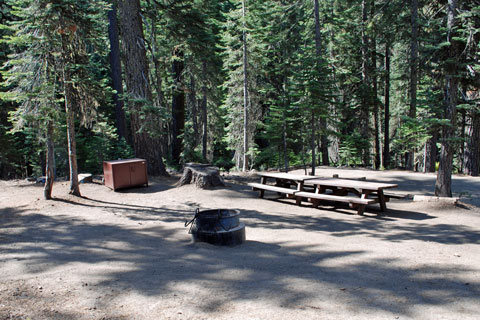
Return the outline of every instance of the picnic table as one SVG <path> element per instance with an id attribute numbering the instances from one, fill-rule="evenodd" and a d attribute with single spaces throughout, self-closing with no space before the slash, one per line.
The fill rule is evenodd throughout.
<path id="1" fill-rule="evenodd" d="M 265 172 L 257 174 L 261 177 L 260 183 L 249 183 L 248 185 L 252 187 L 256 191 L 260 191 L 260 198 L 263 198 L 265 190 L 271 191 L 286 195 L 289 198 L 295 198 L 294 196 L 295 192 L 304 191 L 304 182 L 309 179 L 319 178 L 315 176 L 299 175 L 284 173 L 279 173 Z M 273 179 L 275 183 L 274 185 L 268 184 L 268 180 L 272 180 Z M 292 190 L 292 186 L 294 187 Z"/>
<path id="2" fill-rule="evenodd" d="M 385 195 L 383 190 L 399 186 L 394 184 L 371 182 L 346 179 L 330 178 L 323 178 L 316 176 L 297 175 L 286 173 L 258 173 L 261 178 L 260 183 L 249 183 L 253 190 L 260 191 L 260 197 L 263 197 L 265 191 L 271 191 L 276 192 L 287 197 L 296 199 L 297 205 L 301 205 L 302 201 L 307 201 L 311 202 L 315 208 L 319 205 L 321 200 L 348 203 L 351 208 L 357 209 L 357 214 L 362 215 L 367 205 L 378 203 L 382 212 L 386 211 L 386 203 L 390 197 Z M 269 179 L 274 181 L 274 185 L 267 183 Z M 310 190 L 305 189 L 310 186 Z"/>
<path id="3" fill-rule="evenodd" d="M 307 199 L 315 206 L 319 205 L 320 200 L 326 200 L 349 203 L 350 207 L 357 208 L 357 214 L 362 215 L 366 206 L 370 204 L 379 203 L 382 212 L 386 211 L 386 203 L 390 198 L 384 194 L 384 189 L 397 188 L 397 184 L 380 183 L 376 182 L 360 181 L 347 179 L 327 178 L 319 179 L 310 179 L 304 182 L 305 185 L 314 186 L 314 193 L 302 191 L 295 193 L 296 201 L 300 205 L 303 199 Z"/>

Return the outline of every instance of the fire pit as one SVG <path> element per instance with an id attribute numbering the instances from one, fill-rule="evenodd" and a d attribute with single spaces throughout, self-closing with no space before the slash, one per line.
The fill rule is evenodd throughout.
<path id="1" fill-rule="evenodd" d="M 238 210 L 222 209 L 206 210 L 200 211 L 198 208 L 193 219 L 185 223 L 185 227 L 190 226 L 189 232 L 194 242 L 205 242 L 216 245 L 227 245 L 231 246 L 240 244 L 246 241 L 245 230 L 245 225 L 239 221 L 240 212 Z"/>

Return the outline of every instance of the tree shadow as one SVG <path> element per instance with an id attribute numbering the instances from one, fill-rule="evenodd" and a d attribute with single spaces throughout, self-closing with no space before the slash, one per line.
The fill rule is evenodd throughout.
<path id="1" fill-rule="evenodd" d="M 179 178 L 173 177 L 168 177 L 162 178 L 154 177 L 150 177 L 150 182 L 149 180 L 148 186 L 141 186 L 126 188 L 118 189 L 112 192 L 123 194 L 149 194 L 161 192 L 166 191 L 170 189 L 175 188 Z"/>
<path id="2" fill-rule="evenodd" d="M 79 263 L 94 266 L 103 273 L 89 280 L 90 289 L 99 293 L 112 289 L 148 296 L 176 295 L 183 297 L 199 310 L 213 315 L 232 302 L 249 301 L 261 299 L 284 309 L 323 308 L 330 303 L 350 305 L 361 310 L 381 311 L 408 316 L 412 315 L 410 305 L 436 306 L 449 305 L 461 298 L 477 302 L 480 296 L 479 281 L 466 283 L 467 278 L 478 271 L 474 266 L 468 268 L 437 263 L 412 267 L 404 264 L 400 259 L 388 259 L 372 256 L 368 246 L 361 250 L 332 250 L 330 246 L 320 243 L 301 244 L 297 241 L 276 240 L 271 242 L 251 241 L 236 247 L 217 247 L 202 243 L 192 244 L 183 226 L 167 228 L 161 223 L 140 227 L 93 223 L 68 216 L 51 216 L 39 214 L 26 214 L 14 222 L 20 231 L 14 235 L 15 247 L 0 243 L 0 265 L 10 259 L 15 259 L 24 266 L 24 274 L 38 275 L 61 266 Z M 355 223 L 302 216 L 294 218 L 248 211 L 245 218 L 248 222 L 247 235 L 250 228 L 288 228 L 302 227 L 310 231 L 331 233 L 335 237 L 361 234 L 390 241 L 398 241 L 416 238 L 421 239 L 420 228 L 409 227 L 401 229 L 393 239 L 388 234 L 392 227 L 386 228 L 379 237 L 380 227 L 370 218 Z M 443 243 L 479 243 L 478 233 L 439 240 L 450 231 L 441 231 L 445 226 L 431 229 L 425 240 Z M 100 309 L 112 303 L 107 296 L 96 301 Z M 459 234 L 467 230 L 454 230 Z M 170 219 L 158 216 L 163 221 Z M 134 208 L 132 214 L 139 214 Z"/>
<path id="3" fill-rule="evenodd" d="M 22 267 L 24 275 L 38 275 L 65 266 L 74 266 L 80 263 L 95 267 L 93 280 L 89 280 L 91 290 L 99 295 L 98 308 L 106 308 L 112 303 L 109 296 L 99 294 L 106 291 L 129 292 L 151 297 L 176 295 L 200 311 L 213 316 L 228 307 L 231 303 L 260 300 L 286 310 L 328 309 L 329 305 L 347 305 L 358 310 L 383 312 L 407 316 L 415 316 L 411 306 L 465 308 L 473 314 L 472 306 L 478 305 L 480 294 L 477 265 L 468 267 L 433 261 L 407 265 L 400 255 L 395 258 L 383 258 L 375 253 L 374 245 L 380 242 L 390 250 L 397 250 L 398 242 L 419 241 L 445 245 L 480 244 L 479 228 L 449 224 L 431 224 L 425 223 L 436 217 L 424 213 L 391 209 L 383 215 L 369 213 L 363 217 L 354 216 L 354 211 L 331 207 L 324 209 L 299 208 L 289 200 L 285 202 L 300 210 L 291 213 L 278 212 L 273 207 L 265 212 L 239 207 L 242 221 L 247 225 L 247 240 L 250 230 L 264 229 L 271 233 L 269 242 L 251 240 L 237 247 L 217 247 L 201 243 L 192 244 L 183 223 L 192 217 L 194 209 L 202 204 L 189 202 L 174 208 L 167 206 L 146 206 L 120 203 L 83 197 L 78 201 L 56 198 L 72 208 L 100 208 L 107 217 L 118 216 L 137 222 L 133 224 L 92 222 L 72 215 L 51 215 L 28 212 L 25 208 L 4 208 L 1 213 L 0 235 L 7 234 L 8 241 L 0 240 L 0 265 L 13 261 Z M 340 241 L 348 237 L 356 237 L 367 242 L 356 250 L 343 249 L 340 244 L 313 242 L 301 237 L 323 234 L 331 241 Z M 253 199 L 259 195 L 245 186 L 232 186 L 227 193 L 227 197 Z M 300 238 L 286 240 L 277 235 L 284 229 L 301 230 Z"/>

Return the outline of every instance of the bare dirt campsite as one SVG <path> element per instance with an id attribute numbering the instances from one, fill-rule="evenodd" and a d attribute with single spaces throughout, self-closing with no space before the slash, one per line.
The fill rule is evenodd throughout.
<path id="1" fill-rule="evenodd" d="M 411 198 L 389 201 L 387 213 L 380 214 L 377 204 L 368 207 L 362 217 L 346 206 L 320 205 L 317 209 L 305 202 L 300 208 L 293 200 L 279 199 L 275 193 L 267 193 L 262 200 L 246 183 L 259 181 L 257 175 L 225 175 L 226 186 L 204 191 L 192 185 L 174 187 L 180 176 L 151 180 L 149 187 L 128 189 L 115 192 L 98 183 L 81 184 L 82 198 L 68 196 L 68 182 L 59 182 L 54 185 L 53 201 L 42 200 L 42 185 L 24 181 L 0 181 L 0 319 L 467 319 L 479 319 L 480 308 L 480 178 L 454 176 L 452 188 L 461 201 L 457 206 L 432 202 L 413 202 Z M 195 208 L 221 208 L 238 209 L 246 226 L 247 241 L 242 245 L 230 247 L 191 242 L 184 222 L 192 218 Z M 397 194 L 432 195 L 435 175 L 397 171 L 348 170 L 319 168 L 318 175 L 352 178 L 366 177 L 368 181 L 398 183 Z"/>

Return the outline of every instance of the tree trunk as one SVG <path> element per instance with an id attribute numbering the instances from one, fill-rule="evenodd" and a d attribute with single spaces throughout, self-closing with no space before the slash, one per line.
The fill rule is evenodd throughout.
<path id="1" fill-rule="evenodd" d="M 465 134 L 466 128 L 466 112 L 465 110 L 461 110 L 461 127 L 460 131 L 461 133 L 460 137 L 462 142 L 461 142 L 459 158 L 460 163 L 459 164 L 459 169 L 461 173 L 464 173 L 465 163 L 464 165 L 465 157 L 465 150 L 466 138 Z"/>
<path id="2" fill-rule="evenodd" d="M 376 39 L 372 37 L 371 41 L 372 73 L 372 82 L 373 86 L 372 95 L 373 110 L 374 122 L 374 146 L 375 150 L 374 163 L 375 169 L 379 170 L 380 164 L 380 140 L 379 136 L 380 132 L 379 123 L 379 111 L 377 95 L 378 88 L 376 66 L 377 62 L 376 57 L 377 54 L 376 49 Z M 375 12 L 374 11 L 374 5 L 372 1 L 371 16 L 373 17 Z"/>
<path id="3" fill-rule="evenodd" d="M 172 97 L 172 158 L 176 163 L 180 163 L 180 157 L 183 150 L 183 138 L 180 136 L 184 133 L 185 119 L 185 94 L 182 81 L 184 66 L 184 52 L 177 48 L 173 51 L 174 59 L 172 65 L 172 73 L 174 77 L 174 91 Z"/>
<path id="4" fill-rule="evenodd" d="M 142 22 L 140 14 L 140 4 L 139 0 L 119 0 L 117 4 L 121 17 L 120 24 L 125 72 L 127 92 L 130 99 L 129 108 L 131 111 L 131 129 L 134 139 L 134 147 L 136 156 L 147 160 L 148 168 L 149 173 L 153 175 L 167 175 L 162 158 L 161 141 L 157 139 L 153 139 L 148 132 L 144 129 L 145 121 L 140 118 L 145 103 L 153 104 L 151 88 L 148 78 L 149 73 L 144 39 Z M 155 119 L 148 119 L 149 123 L 157 126 L 151 129 L 159 130 L 158 123 Z"/>
<path id="5" fill-rule="evenodd" d="M 64 55 L 62 68 L 63 68 L 64 101 L 65 106 L 67 134 L 68 149 L 69 165 L 70 187 L 69 193 L 76 196 L 81 196 L 78 181 L 78 170 L 76 150 L 75 125 L 75 116 L 74 111 L 76 103 L 75 98 L 75 90 L 72 83 L 72 78 L 70 68 L 74 63 L 72 60 L 72 55 L 70 51 L 68 43 L 70 40 L 68 35 L 62 34 L 61 38 L 63 54 Z"/>
<path id="6" fill-rule="evenodd" d="M 69 71 L 64 71 L 65 100 L 66 121 L 67 125 L 68 152 L 69 158 L 70 192 L 69 193 L 77 196 L 81 196 L 79 187 L 78 178 L 78 169 L 76 151 L 75 127 L 73 106 L 72 102 L 73 98 L 73 87 L 70 81 Z"/>
<path id="7" fill-rule="evenodd" d="M 321 134 L 320 139 L 321 144 L 320 151 L 322 154 L 322 165 L 327 166 L 329 165 L 328 143 L 327 128 L 327 123 L 326 118 L 322 115 L 319 120 Z M 322 58 L 321 45 L 320 23 L 319 10 L 319 4 L 318 0 L 314 0 L 314 7 L 315 29 L 315 44 L 317 57 L 319 66 L 323 65 L 324 62 Z M 314 159 L 315 155 L 313 150 L 314 142 L 312 142 L 312 173 L 314 176 L 315 172 L 313 167 L 315 163 L 314 164 Z M 312 138 L 315 138 L 314 133 L 312 133 Z M 317 71 L 320 72 L 321 68 Z M 311 130 L 314 130 L 313 126 Z"/>
<path id="8" fill-rule="evenodd" d="M 283 117 L 283 136 L 282 134 L 283 140 L 283 146 L 284 162 L 284 166 L 285 172 L 288 172 L 289 166 L 288 155 L 287 136 L 287 117 L 285 112 L 284 110 Z"/>
<path id="9" fill-rule="evenodd" d="M 411 50 L 410 59 L 410 87 L 409 89 L 410 99 L 409 118 L 416 119 L 417 91 L 418 65 L 418 4 L 417 0 L 411 0 L 411 39 L 410 52 Z M 406 166 L 408 170 L 413 170 L 414 164 L 414 150 L 410 150 L 408 154 Z"/>
<path id="10" fill-rule="evenodd" d="M 362 104 L 360 112 L 360 129 L 363 139 L 369 139 L 369 117 L 370 89 L 369 69 L 368 56 L 368 46 L 369 40 L 367 34 L 368 10 L 368 0 L 362 0 L 362 84 L 363 88 L 362 93 Z M 364 166 L 367 166 L 369 162 L 369 148 L 365 148 L 363 151 L 363 162 Z"/>
<path id="11" fill-rule="evenodd" d="M 315 160 L 316 154 L 315 155 L 316 143 L 316 139 L 315 120 L 315 112 L 313 109 L 311 112 L 311 149 L 312 153 L 311 164 L 311 171 L 312 175 L 315 175 L 316 159 Z"/>
<path id="12" fill-rule="evenodd" d="M 243 140 L 244 138 L 243 153 L 243 167 L 242 171 L 245 172 L 248 168 L 248 107 L 248 84 L 247 61 L 248 63 L 247 54 L 247 37 L 245 20 L 246 18 L 246 8 L 245 4 L 246 0 L 243 0 L 242 3 L 243 31 L 242 37 L 243 47 L 243 63 L 244 97 L 244 135 Z"/>
<path id="13" fill-rule="evenodd" d="M 206 163 L 207 161 L 207 157 L 208 129 L 208 125 L 207 102 L 207 65 L 206 61 L 203 61 L 203 79 L 202 96 L 203 94 L 202 103 L 202 117 L 203 125 L 202 148 L 202 157 L 204 162 Z"/>
<path id="14" fill-rule="evenodd" d="M 385 74 L 384 103 L 384 139 L 383 162 L 383 166 L 387 169 L 390 165 L 390 135 L 389 131 L 390 111 L 390 43 L 387 41 L 385 45 Z"/>
<path id="15" fill-rule="evenodd" d="M 54 130 L 52 121 L 48 121 L 47 125 L 46 144 L 47 149 L 46 152 L 46 167 L 45 172 L 46 180 L 44 188 L 44 196 L 45 200 L 49 200 L 53 197 L 51 196 L 54 182 L 54 153 L 53 134 L 53 130 Z"/>
<path id="16" fill-rule="evenodd" d="M 198 144 L 199 138 L 198 121 L 197 110 L 196 89 L 195 80 L 193 74 L 190 75 L 190 80 L 189 99 L 191 110 L 191 117 L 193 132 L 193 140 L 191 153 L 192 151 L 192 154 Z"/>
<path id="17" fill-rule="evenodd" d="M 454 37 L 454 29 L 456 22 L 456 0 L 448 0 L 447 11 L 447 40 L 450 44 L 448 51 L 448 60 L 445 69 L 445 91 L 444 95 L 445 103 L 445 119 L 449 121 L 443 128 L 443 135 L 439 170 L 437 176 L 435 187 L 435 195 L 443 197 L 452 197 L 451 184 L 451 179 L 453 163 L 454 149 L 453 142 L 451 141 L 455 134 L 458 81 L 457 75 L 458 71 L 457 58 L 458 44 Z"/>
<path id="18" fill-rule="evenodd" d="M 438 131 L 434 129 L 432 132 L 432 137 L 426 142 L 424 156 L 424 171 L 425 173 L 430 172 L 435 172 L 436 168 L 437 151 L 437 147 L 436 144 L 438 140 Z"/>
<path id="19" fill-rule="evenodd" d="M 469 120 L 466 127 L 466 133 L 467 139 L 465 148 L 464 159 L 464 173 L 471 176 L 479 176 L 480 158 L 480 113 L 472 111 L 469 116 Z"/>
<path id="20" fill-rule="evenodd" d="M 123 93 L 122 77 L 121 70 L 121 58 L 119 40 L 117 20 L 117 11 L 116 4 L 112 3 L 112 8 L 108 13 L 109 26 L 108 28 L 110 47 L 110 51 L 109 55 L 112 84 L 112 88 L 117 92 L 113 94 L 113 99 L 115 106 L 115 118 L 117 131 L 120 139 L 124 138 L 128 141 L 127 131 L 124 107 L 124 101 L 120 97 Z"/>

